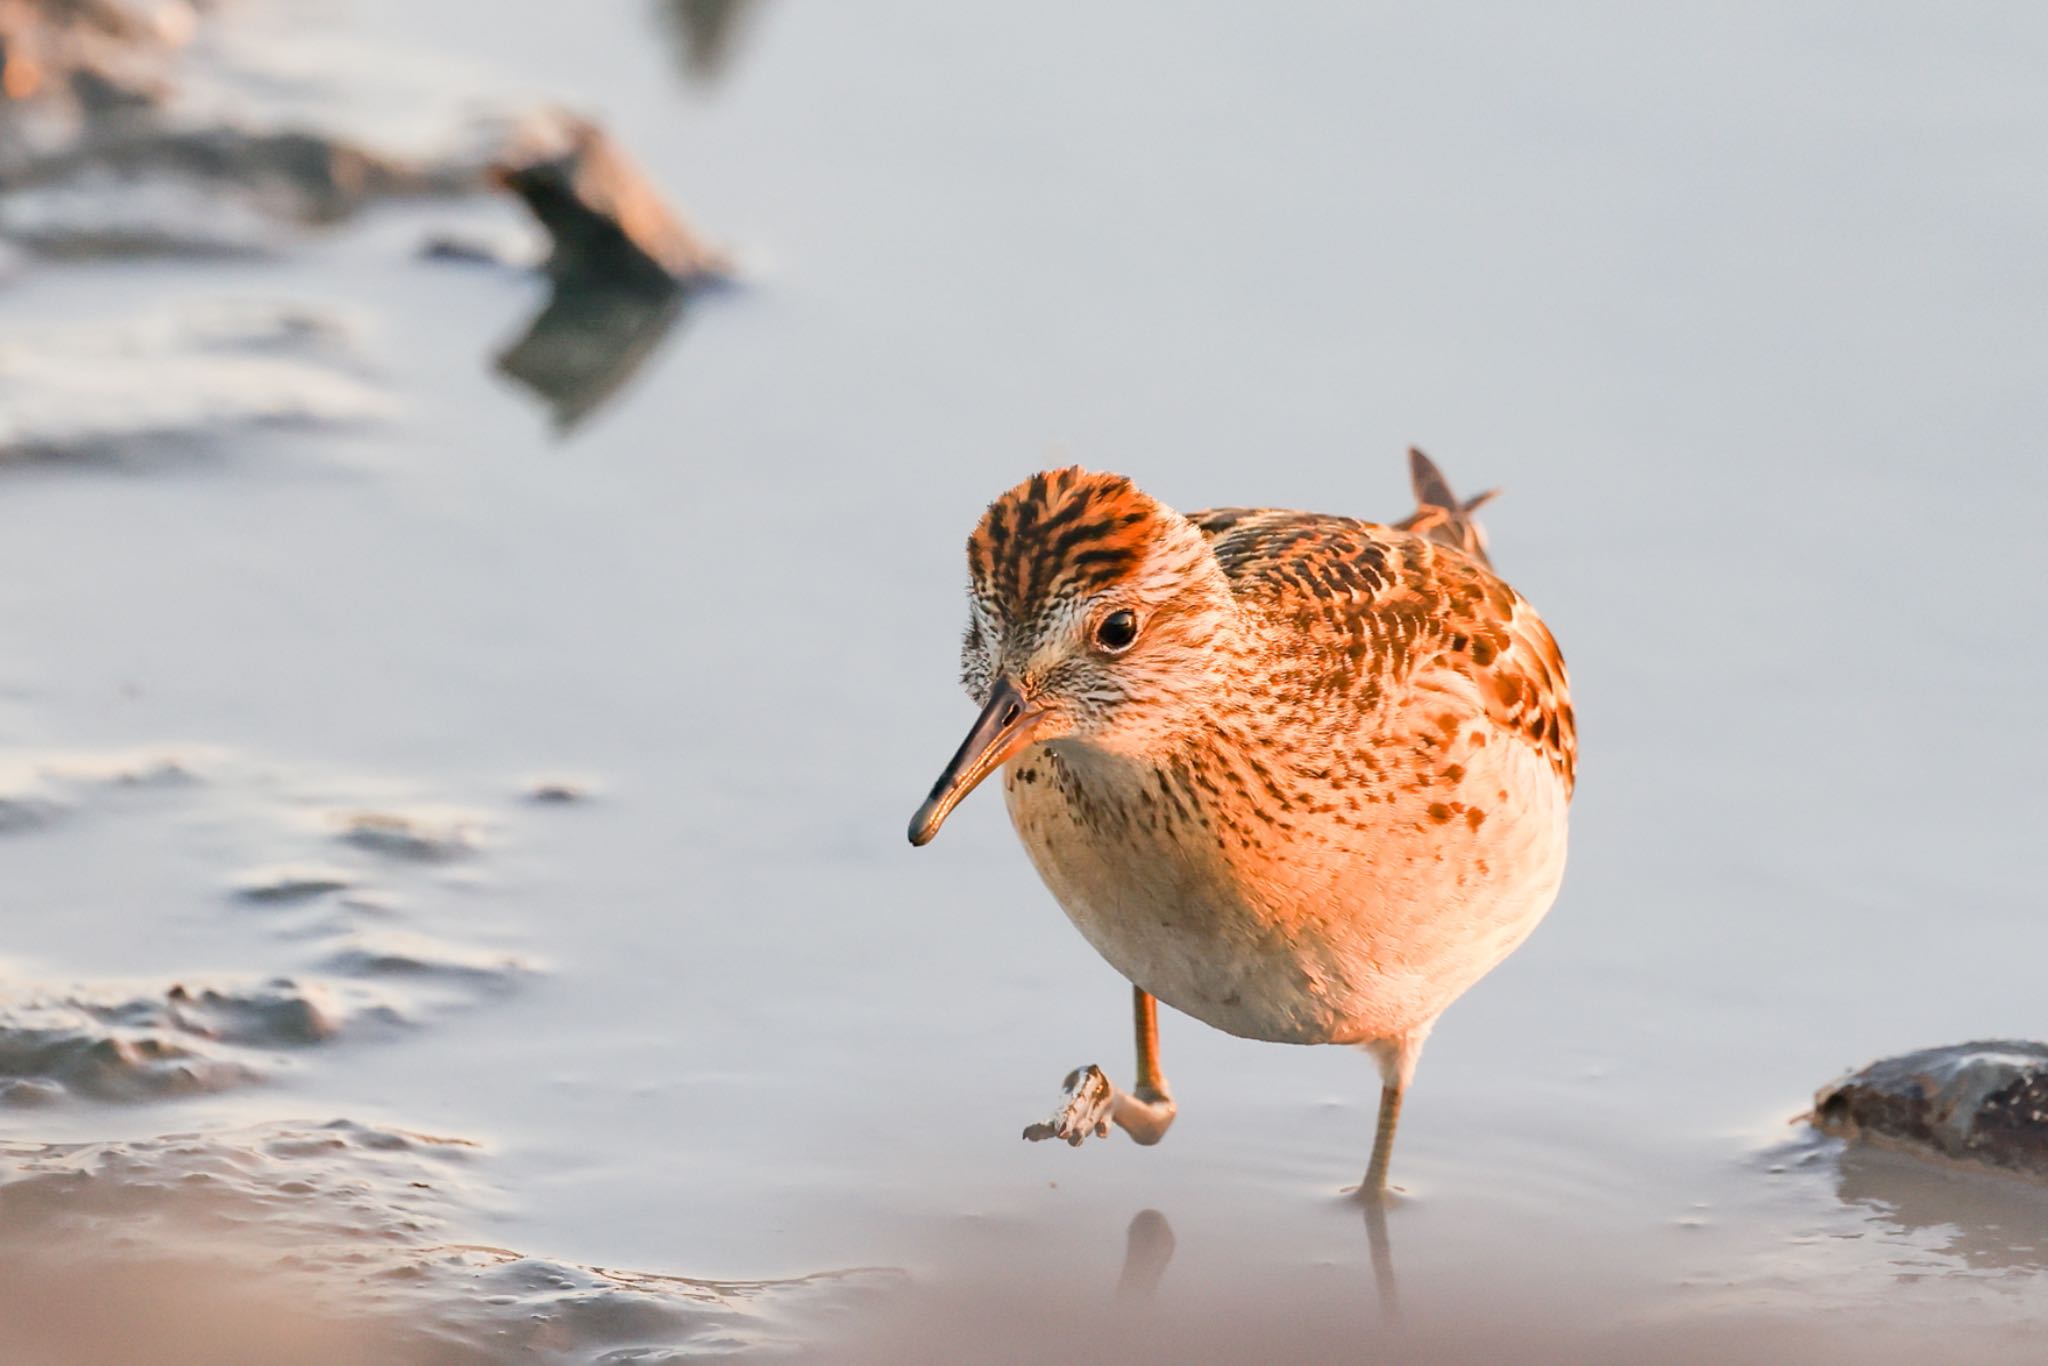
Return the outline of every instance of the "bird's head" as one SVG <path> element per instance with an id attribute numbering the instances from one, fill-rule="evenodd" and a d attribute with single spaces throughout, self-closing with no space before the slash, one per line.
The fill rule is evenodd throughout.
<path id="1" fill-rule="evenodd" d="M 1187 519 L 1139 490 L 1125 477 L 1069 468 L 1037 474 L 992 502 L 968 543 L 970 617 L 963 645 L 962 682 L 983 711 L 911 824 L 910 840 L 923 845 L 971 789 L 1028 744 L 1067 740 L 1125 753 L 1156 750 L 1203 723 L 1216 698 L 1223 646 L 1237 617 L 1229 584 L 1201 532 Z"/>

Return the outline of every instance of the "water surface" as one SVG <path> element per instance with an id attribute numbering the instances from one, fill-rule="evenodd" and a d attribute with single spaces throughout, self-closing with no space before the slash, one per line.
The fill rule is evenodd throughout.
<path id="1" fill-rule="evenodd" d="M 0 1118 L 10 1143 L 104 1142 L 332 1119 L 478 1142 L 488 1161 L 461 1235 L 575 1264 L 742 1280 L 884 1265 L 910 1280 L 833 1318 L 825 1340 L 882 1359 L 1035 1359 L 1045 1350 L 1299 1360 L 1394 1345 L 1431 1358 L 1765 1357 L 2018 1359 L 2048 1304 L 2048 1206 L 2032 1190 L 1849 1153 L 1791 1123 L 1819 1083 L 1874 1056 L 1962 1038 L 2039 1034 L 2038 782 L 2048 743 L 2034 717 L 2044 393 L 2044 21 L 2010 8 L 1732 6 L 1690 19 L 1614 6 L 1445 8 L 742 6 L 717 63 L 687 45 L 681 7 L 351 3 L 325 18 L 471 88 L 551 93 L 598 114 L 696 221 L 740 251 L 744 285 L 697 303 L 621 392 L 562 436 L 544 402 L 491 369 L 545 294 L 518 272 L 417 260 L 434 231 L 517 231 L 497 203 L 392 206 L 270 259 L 43 265 L 5 285 L 7 334 L 284 304 L 323 320 L 290 394 L 367 395 L 359 408 L 265 411 L 0 468 L 0 725 L 27 819 L 0 835 L 9 988 L 116 980 L 137 1001 L 188 975 L 379 995 L 393 1019 L 249 1065 L 252 1083 L 120 1106 L 74 1097 Z M 1363 1168 L 1377 1086 L 1366 1058 L 1232 1040 L 1168 1012 L 1163 1054 L 1182 1115 L 1162 1147 L 1022 1145 L 1074 1064 L 1127 1071 L 1127 993 L 1040 890 L 995 800 L 972 800 L 924 852 L 901 827 L 972 715 L 954 683 L 965 535 L 988 497 L 1053 461 L 1124 470 L 1172 505 L 1274 504 L 1389 518 L 1407 510 L 1400 451 L 1414 441 L 1469 485 L 1507 488 L 1487 516 L 1497 564 L 1547 614 L 1571 663 L 1584 750 L 1570 875 L 1551 921 L 1437 1028 L 1405 1115 L 1387 1231 L 1401 1314 L 1390 1318 L 1363 1218 L 1337 1195 Z M 1174 1248 L 1149 1306 L 1115 1299 L 1133 1216 L 1162 1214 Z M 457 823 L 463 847 L 419 857 L 346 837 L 362 812 Z M 278 865 L 341 869 L 349 890 L 251 899 L 246 879 Z M 108 780 L 135 755 L 188 768 L 184 783 Z M 530 801 L 551 780 L 585 799 Z"/>

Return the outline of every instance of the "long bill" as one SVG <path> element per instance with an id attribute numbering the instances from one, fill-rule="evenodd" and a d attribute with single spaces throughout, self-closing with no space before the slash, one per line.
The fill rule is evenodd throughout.
<path id="1" fill-rule="evenodd" d="M 978 785 L 1028 742 L 1043 713 L 1028 706 L 1016 686 L 1007 678 L 997 681 L 987 702 L 967 736 L 910 822 L 908 834 L 911 845 L 920 847 L 932 840 L 951 811 Z"/>

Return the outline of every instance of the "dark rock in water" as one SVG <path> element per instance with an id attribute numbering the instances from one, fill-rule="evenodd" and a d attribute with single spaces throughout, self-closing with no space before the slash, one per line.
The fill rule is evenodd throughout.
<path id="1" fill-rule="evenodd" d="M 655 189 L 603 130 L 586 121 L 562 114 L 547 128 L 530 135 L 527 147 L 509 152 L 495 169 L 500 183 L 523 201 L 554 241 L 546 269 L 557 281 L 659 292 L 723 278 L 729 268 L 723 256 L 668 209 Z"/>
<path id="2" fill-rule="evenodd" d="M 1877 1062 L 1817 1092 L 1812 1118 L 1824 1132 L 1845 1137 L 1871 1136 L 1917 1151 L 2038 1176 L 2048 1176 L 2048 1044 L 2022 1041 L 1983 1041 L 1931 1049 Z"/>

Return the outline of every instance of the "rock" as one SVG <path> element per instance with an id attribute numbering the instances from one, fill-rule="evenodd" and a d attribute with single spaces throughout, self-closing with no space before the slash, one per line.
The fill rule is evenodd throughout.
<path id="1" fill-rule="evenodd" d="M 2032 1175 L 2048 1176 L 2048 1044 L 2023 1041 L 1983 1041 L 1931 1049 L 1879 1061 L 1819 1091 L 1811 1117 L 1822 1131 L 1846 1138 L 1871 1137 L 1914 1151 Z"/>
<path id="2" fill-rule="evenodd" d="M 729 270 L 725 257 L 671 212 L 653 187 L 606 133 L 586 120 L 563 114 L 526 130 L 494 169 L 497 180 L 526 205 L 554 241 L 546 269 L 556 281 L 642 290 L 655 294 L 723 278 Z"/>

